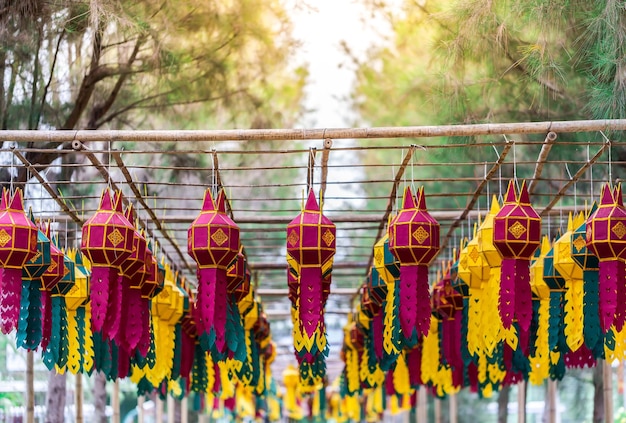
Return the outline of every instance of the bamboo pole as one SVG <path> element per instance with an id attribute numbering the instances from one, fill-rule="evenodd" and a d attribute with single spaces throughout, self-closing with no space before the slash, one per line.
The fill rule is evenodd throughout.
<path id="1" fill-rule="evenodd" d="M 142 395 L 140 395 L 137 400 L 137 423 L 144 423 L 144 409 L 145 397 Z"/>
<path id="2" fill-rule="evenodd" d="M 417 423 L 427 423 L 428 421 L 427 399 L 427 395 L 426 388 L 423 387 L 417 391 Z"/>
<path id="3" fill-rule="evenodd" d="M 184 396 L 181 401 L 181 423 L 188 423 L 188 397 Z"/>
<path id="4" fill-rule="evenodd" d="M 615 119 L 611 120 L 594 120 L 530 122 L 478 124 L 426 126 L 355 128 L 280 129 L 184 130 L 145 130 L 141 131 L 125 130 L 62 130 L 44 131 L 10 130 L 0 131 L 0 141 L 35 142 L 47 143 L 52 142 L 71 142 L 79 149 L 81 142 L 107 141 L 158 142 L 187 141 L 248 141 L 293 140 L 351 139 L 406 138 L 460 136 L 496 135 L 507 134 L 535 134 L 552 132 L 559 133 L 609 131 L 626 130 L 626 119 Z"/>
<path id="5" fill-rule="evenodd" d="M 449 423 L 457 423 L 458 421 L 458 409 L 457 394 L 451 394 L 449 397 Z"/>
<path id="6" fill-rule="evenodd" d="M 547 383 L 547 418 L 545 419 L 546 423 L 556 423 L 557 411 L 557 382 L 551 379 L 549 379 Z"/>
<path id="7" fill-rule="evenodd" d="M 170 423 L 174 423 L 175 409 L 174 397 L 171 395 L 167 395 L 167 422 Z"/>
<path id="8" fill-rule="evenodd" d="M 75 375 L 75 413 L 76 423 L 83 423 L 84 419 L 83 412 L 83 381 L 81 372 Z"/>
<path id="9" fill-rule="evenodd" d="M 35 404 L 34 397 L 34 355 L 33 351 L 28 351 L 26 358 L 26 375 L 25 379 L 26 389 L 26 396 L 25 419 L 25 423 L 34 423 L 34 408 Z"/>
<path id="10" fill-rule="evenodd" d="M 606 360 L 602 360 L 603 370 L 603 390 L 604 398 L 605 420 L 606 423 L 613 423 L 613 384 L 612 377 L 613 373 L 611 363 Z"/>
<path id="11" fill-rule="evenodd" d="M 116 379 L 113 385 L 111 400 L 112 416 L 112 420 L 111 418 L 112 423 L 120 423 L 120 399 L 119 394 L 120 392 L 119 381 L 120 380 Z"/>
<path id="12" fill-rule="evenodd" d="M 518 423 L 526 423 L 526 383 L 523 379 L 522 381 L 518 383 L 518 393 L 517 397 L 518 407 L 518 420 L 517 418 Z"/>
<path id="13" fill-rule="evenodd" d="M 434 423 L 442 423 L 442 413 L 441 400 L 437 398 L 434 398 Z"/>
<path id="14" fill-rule="evenodd" d="M 155 422 L 158 423 L 162 423 L 163 419 L 163 407 L 164 405 L 158 394 L 156 395 L 155 396 Z"/>

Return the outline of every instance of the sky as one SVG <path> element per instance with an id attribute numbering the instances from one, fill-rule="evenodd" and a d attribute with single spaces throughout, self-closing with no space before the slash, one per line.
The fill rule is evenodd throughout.
<path id="1" fill-rule="evenodd" d="M 306 109 L 311 110 L 304 118 L 302 124 L 306 127 L 347 127 L 352 125 L 356 116 L 350 109 L 350 104 L 347 100 L 354 82 L 354 66 L 341 47 L 343 41 L 354 55 L 360 58 L 364 57 L 368 48 L 383 41 L 381 34 L 389 33 L 389 29 L 380 17 L 372 17 L 362 0 L 292 0 L 292 17 L 294 24 L 294 37 L 302 43 L 295 58 L 295 62 L 308 64 L 310 78 L 306 92 Z"/>

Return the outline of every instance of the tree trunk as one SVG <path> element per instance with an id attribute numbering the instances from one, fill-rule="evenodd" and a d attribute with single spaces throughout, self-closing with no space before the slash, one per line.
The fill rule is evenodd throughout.
<path id="1" fill-rule="evenodd" d="M 66 400 L 66 374 L 58 374 L 55 370 L 49 372 L 48 387 L 46 406 L 46 416 L 45 423 L 64 423 L 64 415 Z"/>
<path id="2" fill-rule="evenodd" d="M 106 376 L 101 372 L 99 371 L 95 373 L 93 394 L 94 396 L 94 423 L 107 423 L 106 410 Z"/>
<path id="3" fill-rule="evenodd" d="M 593 416 L 592 423 L 603 423 L 604 421 L 605 410 L 604 409 L 604 397 L 603 390 L 604 386 L 603 377 L 603 360 L 599 360 L 593 370 L 594 399 Z"/>
<path id="4" fill-rule="evenodd" d="M 510 391 L 510 385 L 505 385 L 507 386 L 502 386 L 499 392 L 498 401 L 497 400 L 498 406 L 498 423 L 506 423 L 508 418 L 508 407 Z"/>

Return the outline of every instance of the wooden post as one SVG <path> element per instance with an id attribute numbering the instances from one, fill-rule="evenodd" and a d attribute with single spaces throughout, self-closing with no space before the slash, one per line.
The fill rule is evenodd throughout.
<path id="1" fill-rule="evenodd" d="M 81 372 L 75 375 L 75 413 L 76 423 L 83 423 L 83 381 Z"/>
<path id="2" fill-rule="evenodd" d="M 116 379 L 113 385 L 112 398 L 111 396 L 112 418 L 112 423 L 120 423 L 120 409 L 119 386 L 119 381 L 120 380 Z"/>
<path id="3" fill-rule="evenodd" d="M 181 423 L 188 423 L 188 398 L 186 395 L 182 398 L 181 403 Z"/>
<path id="4" fill-rule="evenodd" d="M 517 397 L 518 401 L 518 420 L 517 418 L 518 423 L 525 423 L 526 419 L 525 413 L 526 411 L 526 383 L 523 379 L 522 381 L 518 383 L 518 393 Z"/>
<path id="5" fill-rule="evenodd" d="M 137 400 L 137 413 L 138 423 L 144 423 L 144 407 L 145 397 L 142 395 L 140 395 Z"/>
<path id="6" fill-rule="evenodd" d="M 546 412 L 546 416 L 545 423 L 556 423 L 557 399 L 557 382 L 551 379 L 549 379 L 547 383 L 547 387 Z"/>
<path id="7" fill-rule="evenodd" d="M 173 396 L 168 394 L 167 397 L 167 422 L 170 423 L 174 423 L 175 407 L 175 402 Z"/>
<path id="8" fill-rule="evenodd" d="M 164 406 L 163 402 L 158 395 L 155 395 L 155 422 L 158 423 L 162 423 L 163 421 L 163 406 Z"/>
<path id="9" fill-rule="evenodd" d="M 603 382 L 605 418 L 605 422 L 609 423 L 613 423 L 613 384 L 612 377 L 613 373 L 611 363 L 606 360 L 602 360 L 603 366 Z"/>
<path id="10" fill-rule="evenodd" d="M 417 400 L 417 423 L 428 423 L 427 400 L 427 394 L 426 389 L 427 388 L 423 387 L 418 390 L 417 395 L 418 395 Z"/>
<path id="11" fill-rule="evenodd" d="M 442 423 L 442 412 L 441 401 L 438 397 L 433 399 L 434 403 L 434 423 Z"/>
<path id="12" fill-rule="evenodd" d="M 449 423 L 457 423 L 458 421 L 458 409 L 457 398 L 457 394 L 451 394 L 449 397 Z"/>
<path id="13" fill-rule="evenodd" d="M 35 407 L 34 398 L 34 360 L 33 351 L 28 351 L 26 358 L 26 396 L 25 419 L 25 423 L 34 423 L 34 405 Z"/>

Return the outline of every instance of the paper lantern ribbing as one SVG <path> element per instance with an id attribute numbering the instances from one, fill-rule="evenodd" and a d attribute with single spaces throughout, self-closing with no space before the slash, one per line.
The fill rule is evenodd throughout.
<path id="1" fill-rule="evenodd" d="M 323 320 L 323 275 L 322 268 L 330 262 L 335 253 L 336 231 L 335 225 L 323 214 L 316 200 L 313 190 L 310 190 L 307 201 L 301 213 L 287 225 L 287 253 L 295 260 L 299 267 L 299 305 L 298 310 L 300 323 L 309 338 L 312 338 L 319 325 Z"/>
<path id="2" fill-rule="evenodd" d="M 413 338 L 415 334 L 419 336 L 425 336 L 429 331 L 431 310 L 428 277 L 428 267 L 439 251 L 440 247 L 440 225 L 427 211 L 423 186 L 420 187 L 415 198 L 408 186 L 404 191 L 403 205 L 397 216 L 392 220 L 388 228 L 389 238 L 389 250 L 397 257 L 401 264 L 399 289 L 400 301 L 400 322 L 404 338 L 408 340 Z"/>
<path id="3" fill-rule="evenodd" d="M 95 214 L 84 223 L 82 230 L 81 251 L 91 263 L 91 278 L 90 295 L 92 316 L 92 328 L 94 332 L 101 332 L 105 322 L 109 300 L 111 282 L 117 282 L 118 269 L 128 258 L 132 253 L 134 229 L 122 213 L 121 195 L 117 195 L 114 202 L 108 188 L 103 191 L 98 209 Z"/>
<path id="4" fill-rule="evenodd" d="M 202 209 L 199 215 L 192 223 L 188 231 L 188 253 L 196 261 L 198 268 L 198 290 L 196 302 L 198 333 L 204 349 L 209 351 L 214 345 L 219 353 L 224 353 L 226 348 L 225 331 L 227 316 L 227 268 L 237 256 L 240 247 L 239 236 L 239 228 L 225 212 L 225 195 L 223 189 L 219 192 L 217 202 L 214 202 L 210 189 L 206 189 Z"/>
<path id="5" fill-rule="evenodd" d="M 38 229 L 26 215 L 24 211 L 22 191 L 18 188 L 10 200 L 8 191 L 3 190 L 0 206 L 0 257 L 1 276 L 0 303 L 0 330 L 6 334 L 17 328 L 20 311 L 20 301 L 22 290 L 22 267 L 37 254 Z"/>
<path id="6" fill-rule="evenodd" d="M 541 219 L 530 203 L 529 195 L 525 182 L 521 186 L 519 196 L 517 196 L 514 182 L 510 180 L 502 208 L 494 218 L 494 224 L 493 243 L 502 256 L 499 311 L 504 328 L 510 328 L 515 317 L 523 331 L 528 331 L 532 318 L 532 297 L 530 285 L 530 261 L 534 253 L 541 243 Z"/>
<path id="7" fill-rule="evenodd" d="M 623 289 L 625 275 L 624 260 L 626 260 L 626 209 L 623 204 L 621 184 L 612 191 L 608 183 L 602 187 L 601 198 L 597 210 L 587 218 L 586 235 L 587 248 L 599 259 L 599 302 L 600 320 L 603 332 L 607 332 L 614 320 L 618 305 L 617 299 L 618 295 L 618 289 Z M 623 303 L 620 307 L 626 307 Z"/>

